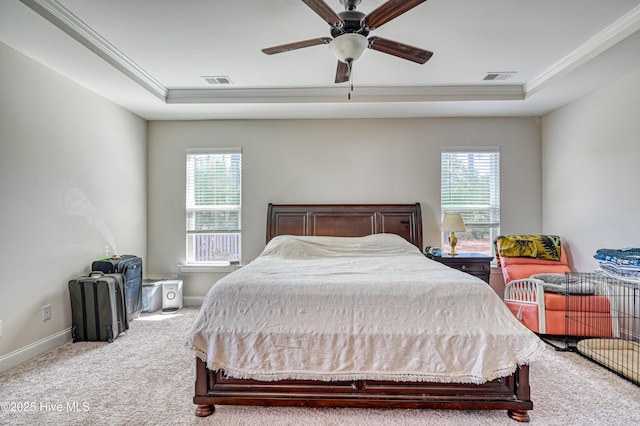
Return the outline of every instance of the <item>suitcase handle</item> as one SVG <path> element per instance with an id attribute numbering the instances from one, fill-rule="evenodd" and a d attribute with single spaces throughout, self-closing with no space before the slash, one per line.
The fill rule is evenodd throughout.
<path id="1" fill-rule="evenodd" d="M 104 276 L 104 272 L 100 271 L 93 271 L 88 275 L 90 278 L 98 276 L 96 277 Z"/>

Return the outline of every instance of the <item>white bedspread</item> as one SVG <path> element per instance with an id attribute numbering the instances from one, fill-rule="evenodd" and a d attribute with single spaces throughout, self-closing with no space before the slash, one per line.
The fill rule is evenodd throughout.
<path id="1" fill-rule="evenodd" d="M 518 365 L 527 364 L 541 344 L 537 336 L 520 324 L 495 293 L 484 281 L 426 258 L 416 247 L 396 235 L 378 234 L 365 237 L 304 237 L 282 236 L 274 238 L 253 262 L 221 279 L 208 292 L 198 317 L 186 339 L 186 344 L 196 350 L 211 370 L 224 369 L 228 376 L 268 381 L 286 379 L 333 381 L 338 380 L 377 380 L 481 383 L 511 374 Z"/>

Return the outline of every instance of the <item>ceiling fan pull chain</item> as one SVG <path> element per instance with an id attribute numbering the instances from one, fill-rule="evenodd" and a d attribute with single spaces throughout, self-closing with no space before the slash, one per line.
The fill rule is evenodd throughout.
<path id="1" fill-rule="evenodd" d="M 352 79 L 353 77 L 352 62 L 350 62 L 348 63 L 349 73 L 349 79 L 348 83 L 349 85 L 348 100 L 351 100 L 351 94 L 353 91 L 353 84 Z"/>

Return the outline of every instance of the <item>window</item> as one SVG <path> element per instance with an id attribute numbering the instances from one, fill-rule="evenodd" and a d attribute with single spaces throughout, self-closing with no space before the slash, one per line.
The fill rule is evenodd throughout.
<path id="1" fill-rule="evenodd" d="M 223 265 L 240 262 L 241 219 L 241 150 L 215 150 L 210 151 L 187 152 L 186 167 L 187 174 L 186 203 L 186 220 L 187 264 L 204 264 Z"/>
<path id="2" fill-rule="evenodd" d="M 499 234 L 500 224 L 500 154 L 498 148 L 442 148 L 441 155 L 441 218 L 447 213 L 460 213 L 468 230 L 463 233 L 456 233 L 459 239 L 456 249 L 459 252 L 474 252 L 493 255 L 493 248 L 492 241 Z M 443 235 L 442 246 L 448 236 Z"/>

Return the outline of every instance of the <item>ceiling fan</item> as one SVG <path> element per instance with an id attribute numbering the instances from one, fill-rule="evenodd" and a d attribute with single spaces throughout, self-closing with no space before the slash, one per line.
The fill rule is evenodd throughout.
<path id="1" fill-rule="evenodd" d="M 422 3 L 427 0 L 389 0 L 367 15 L 356 10 L 356 6 L 363 0 L 339 0 L 344 7 L 344 11 L 336 13 L 322 0 L 301 0 L 331 26 L 330 32 L 332 37 L 322 37 L 285 44 L 263 49 L 262 52 L 269 55 L 322 44 L 328 44 L 330 49 L 338 59 L 338 64 L 335 79 L 336 84 L 350 81 L 352 63 L 368 48 L 421 64 L 427 62 L 433 54 L 432 52 L 376 36 L 366 38 L 370 32 Z"/>

